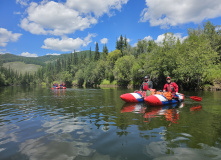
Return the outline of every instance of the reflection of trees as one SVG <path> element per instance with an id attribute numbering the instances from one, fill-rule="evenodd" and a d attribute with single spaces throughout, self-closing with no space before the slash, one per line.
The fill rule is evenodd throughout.
<path id="1" fill-rule="evenodd" d="M 170 126 L 171 127 L 165 126 L 165 131 L 163 137 L 163 139 L 167 142 L 167 146 L 170 148 L 174 148 L 182 146 L 187 146 L 191 148 L 202 148 L 200 144 L 206 144 L 210 146 L 216 146 L 217 140 L 218 140 L 220 136 L 220 132 L 217 130 L 221 130 L 221 126 L 217 123 L 221 119 L 203 110 L 197 111 L 199 110 L 193 111 L 189 109 L 193 106 L 189 105 L 185 105 L 185 106 L 180 114 L 179 124 Z"/>
<path id="2" fill-rule="evenodd" d="M 122 102 L 119 96 L 117 89 L 104 89 L 100 90 L 96 89 L 66 89 L 65 94 L 54 95 L 53 91 L 48 89 L 30 89 L 32 88 L 22 89 L 15 89 L 4 90 L 0 92 L 4 103 L 8 103 L 9 99 L 6 99 L 6 95 L 12 97 L 11 103 L 22 104 L 10 106 L 13 110 L 16 109 L 18 115 L 24 115 L 24 117 L 20 116 L 20 120 L 24 120 L 29 118 L 44 128 L 38 132 L 43 132 L 50 136 L 48 139 L 43 136 L 36 138 L 33 143 L 37 145 L 38 152 L 34 150 L 34 146 L 31 145 L 32 139 L 25 139 L 20 146 L 24 154 L 28 155 L 28 149 L 34 152 L 33 157 L 47 157 L 43 152 L 42 148 L 47 148 L 62 144 L 64 148 L 71 146 L 70 149 L 76 149 L 74 144 L 68 141 L 76 142 L 76 138 L 80 142 L 89 141 L 94 144 L 81 148 L 88 148 L 93 147 L 97 149 L 101 152 L 107 151 L 106 146 L 114 143 L 114 147 L 110 145 L 108 149 L 115 148 L 114 152 L 118 153 L 120 143 L 129 148 L 132 146 L 126 146 L 127 143 L 133 144 L 137 144 L 137 139 L 140 140 L 151 148 L 155 148 L 153 142 L 160 142 L 155 144 L 159 147 L 163 147 L 163 154 L 169 154 L 178 153 L 178 147 L 200 148 L 219 145 L 221 142 L 220 136 L 221 132 L 221 127 L 219 123 L 221 119 L 219 115 L 205 111 L 204 109 L 191 111 L 192 104 L 185 104 L 185 107 L 181 108 L 178 106 L 165 108 L 167 106 L 159 107 L 151 107 L 142 102 L 142 106 L 127 106 L 128 104 L 122 107 Z M 80 156 L 68 151 L 64 153 L 69 156 Z M 51 138 L 51 133 L 55 136 L 60 136 L 60 138 Z M 123 113 L 120 112 L 127 107 L 130 108 Z M 53 153 L 57 151 L 56 149 L 48 149 Z M 37 131 L 33 127 L 32 132 Z M 9 121 L 13 118 L 8 116 Z M 78 147 L 77 151 L 82 151 Z M 178 113 L 180 117 L 176 117 Z M 0 110 L 4 109 L 1 106 Z M 86 139 L 91 136 L 91 139 Z M 188 148 L 187 152 L 191 151 Z M 4 122 L 4 119 L 0 121 Z M 62 143 L 59 143 L 60 139 Z M 159 154 L 154 152 L 153 154 Z"/>

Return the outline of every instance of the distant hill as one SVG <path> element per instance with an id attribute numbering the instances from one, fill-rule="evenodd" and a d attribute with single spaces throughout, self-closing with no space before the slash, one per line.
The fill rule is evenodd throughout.
<path id="1" fill-rule="evenodd" d="M 59 58 L 59 56 L 49 55 L 38 57 L 27 57 L 19 56 L 7 53 L 5 54 L 0 54 L 0 65 L 3 65 L 3 63 L 12 62 L 23 62 L 27 64 L 34 64 L 44 66 L 46 61 L 51 61 L 55 60 Z"/>
<path id="2" fill-rule="evenodd" d="M 8 53 L 4 54 L 0 54 L 0 66 L 2 66 L 6 68 L 9 68 L 15 71 L 22 73 L 28 72 L 31 73 L 37 71 L 38 68 L 42 66 L 46 66 L 47 63 L 56 61 L 58 59 L 64 59 L 68 58 L 71 54 L 72 53 L 68 53 L 59 55 L 48 55 L 37 57 L 26 57 L 15 55 Z M 78 57 L 80 57 L 82 55 L 86 55 L 86 57 L 89 57 L 90 51 L 88 50 L 85 51 L 77 52 Z M 91 51 L 92 56 L 94 56 L 94 51 Z"/>
<path id="3" fill-rule="evenodd" d="M 30 64 L 26 64 L 23 62 L 7 62 L 9 63 L 4 63 L 3 66 L 4 67 L 8 69 L 10 68 L 12 70 L 17 72 L 18 73 L 23 73 L 21 74 L 29 73 L 33 73 L 37 71 L 41 66 L 40 65 Z"/>
<path id="4" fill-rule="evenodd" d="M 67 58 L 72 53 L 68 53 L 59 55 L 48 55 L 37 57 L 26 57 L 15 55 L 8 53 L 4 54 L 0 54 L 0 65 L 1 67 L 4 63 L 11 62 L 24 62 L 26 64 L 34 64 L 42 66 L 45 66 L 47 62 L 52 62 L 60 58 L 60 59 Z M 88 57 L 90 52 L 89 50 L 84 50 L 86 51 L 77 52 L 78 56 L 80 57 L 81 54 L 86 54 L 87 58 Z M 93 57 L 94 55 L 94 51 L 91 51 L 92 55 Z"/>

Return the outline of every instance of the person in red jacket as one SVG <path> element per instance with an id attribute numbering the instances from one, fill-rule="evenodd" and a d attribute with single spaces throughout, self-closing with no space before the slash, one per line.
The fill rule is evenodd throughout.
<path id="1" fill-rule="evenodd" d="M 169 77 L 166 78 L 167 83 L 164 85 L 163 92 L 167 92 L 165 91 L 170 92 L 171 92 L 174 98 L 178 97 L 175 95 L 178 94 L 178 86 L 175 82 L 171 82 L 171 78 Z"/>
<path id="2" fill-rule="evenodd" d="M 149 90 L 153 88 L 153 84 L 149 77 L 147 76 L 144 77 L 144 82 L 141 84 L 140 89 L 141 91 L 145 91 Z"/>

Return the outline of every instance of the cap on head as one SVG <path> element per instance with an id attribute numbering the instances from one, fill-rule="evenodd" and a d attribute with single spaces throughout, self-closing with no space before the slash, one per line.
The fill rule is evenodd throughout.
<path id="1" fill-rule="evenodd" d="M 171 77 L 168 76 L 166 79 L 166 80 L 169 79 L 171 80 Z"/>
<path id="2" fill-rule="evenodd" d="M 148 76 L 143 77 L 146 79 L 148 79 Z"/>

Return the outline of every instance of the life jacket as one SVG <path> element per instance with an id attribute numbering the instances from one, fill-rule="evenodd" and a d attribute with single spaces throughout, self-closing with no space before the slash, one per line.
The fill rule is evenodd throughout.
<path id="1" fill-rule="evenodd" d="M 144 91 L 149 90 L 148 83 L 149 82 L 143 82 L 143 89 Z"/>
<path id="2" fill-rule="evenodd" d="M 173 82 L 169 83 L 171 84 L 167 84 L 167 91 L 170 92 L 174 92 L 175 91 L 173 86 Z"/>

